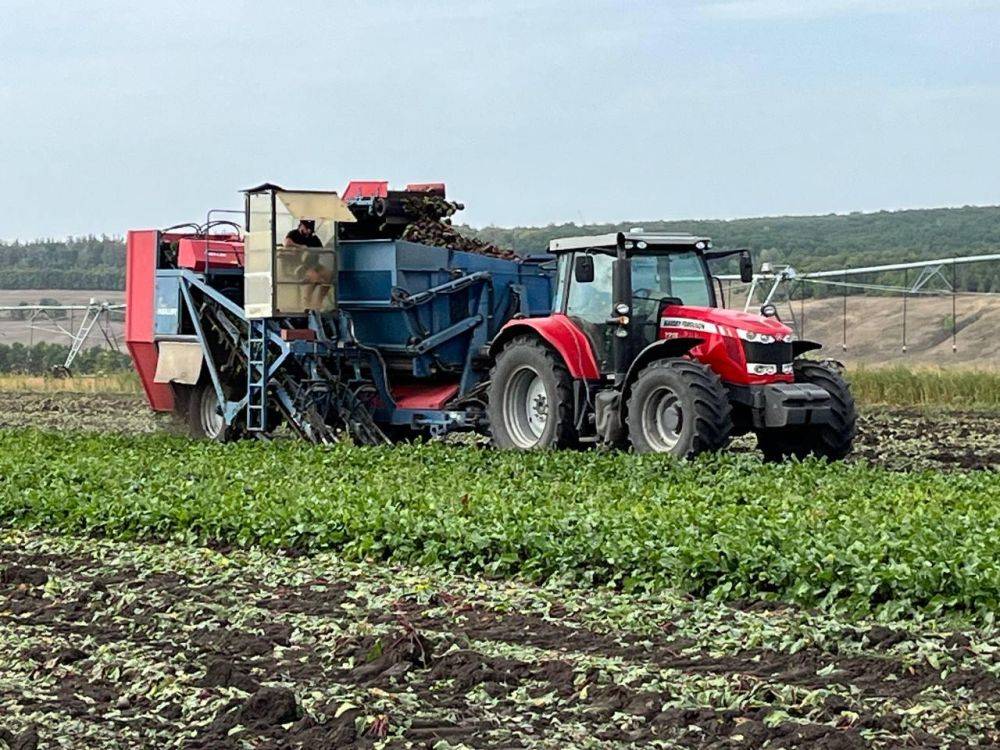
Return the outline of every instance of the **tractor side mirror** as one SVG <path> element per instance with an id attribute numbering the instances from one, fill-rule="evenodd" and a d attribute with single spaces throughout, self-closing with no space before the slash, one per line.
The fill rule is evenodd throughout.
<path id="1" fill-rule="evenodd" d="M 740 278 L 743 283 L 749 283 L 753 280 L 754 274 L 753 262 L 750 252 L 747 250 L 741 250 L 739 258 L 739 264 Z"/>
<path id="2" fill-rule="evenodd" d="M 574 277 L 576 282 L 581 283 L 589 283 L 594 281 L 595 275 L 595 270 L 593 257 L 589 255 L 580 255 L 575 258 L 574 267 Z"/>

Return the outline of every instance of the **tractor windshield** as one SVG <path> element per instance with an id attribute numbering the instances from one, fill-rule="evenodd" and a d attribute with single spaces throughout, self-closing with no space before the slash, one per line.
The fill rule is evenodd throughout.
<path id="1" fill-rule="evenodd" d="M 656 340 L 659 323 L 659 313 L 664 301 L 695 306 L 711 306 L 713 302 L 710 281 L 701 258 L 697 252 L 676 252 L 657 255 L 647 254 L 635 254 L 631 256 L 633 318 L 637 324 L 635 333 L 647 344 Z M 565 311 L 589 337 L 593 343 L 599 364 L 604 368 L 610 353 L 610 330 L 607 322 L 612 313 L 613 294 L 612 275 L 613 254 L 604 252 L 590 252 L 594 265 L 594 279 L 588 282 L 579 282 L 572 278 L 572 258 L 568 253 L 560 261 L 560 283 L 554 309 L 561 309 L 566 274 L 570 274 Z"/>
<path id="2" fill-rule="evenodd" d="M 710 282 L 701 259 L 694 251 L 661 255 L 634 255 L 631 260 L 632 270 L 632 286 L 636 309 L 654 308 L 653 315 L 658 310 L 659 304 L 664 298 L 677 298 L 683 305 L 700 306 L 710 306 L 712 302 Z"/>
<path id="3" fill-rule="evenodd" d="M 681 304 L 693 306 L 712 306 L 712 298 L 710 282 L 701 258 L 693 251 L 658 255 L 633 255 L 631 259 L 633 300 L 633 316 L 638 326 L 638 333 L 645 345 L 656 340 L 659 327 L 659 316 L 662 305 L 668 300 Z"/>

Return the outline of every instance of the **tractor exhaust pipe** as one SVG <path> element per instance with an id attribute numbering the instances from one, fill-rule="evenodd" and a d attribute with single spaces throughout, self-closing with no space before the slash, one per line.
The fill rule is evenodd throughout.
<path id="1" fill-rule="evenodd" d="M 612 265 L 612 308 L 610 322 L 612 326 L 613 337 L 612 346 L 612 364 L 614 372 L 615 384 L 620 386 L 623 382 L 632 358 L 632 297 L 631 262 L 626 253 L 624 233 L 618 232 L 617 237 L 617 256 Z"/>

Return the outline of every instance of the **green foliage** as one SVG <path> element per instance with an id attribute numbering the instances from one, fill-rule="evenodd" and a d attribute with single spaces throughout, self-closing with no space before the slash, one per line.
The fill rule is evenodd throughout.
<path id="1" fill-rule="evenodd" d="M 756 260 L 791 264 L 803 271 L 997 252 L 1000 247 L 1000 207 L 993 206 L 814 216 L 789 216 L 728 220 L 626 221 L 618 223 L 578 225 L 573 223 L 540 227 L 514 227 L 460 228 L 466 233 L 525 254 L 546 252 L 550 240 L 561 236 L 619 231 L 642 225 L 646 231 L 687 231 L 712 237 L 717 248 L 747 247 L 755 252 Z M 48 239 L 24 243 L 0 243 L 0 288 L 122 289 L 124 284 L 124 243 L 120 238 L 88 236 L 61 241 Z M 1000 264 L 983 267 L 977 265 L 956 268 L 958 288 L 971 291 L 1000 291 Z M 900 274 L 866 281 L 901 281 Z M 726 270 L 736 270 L 731 263 Z"/>
<path id="2" fill-rule="evenodd" d="M 682 464 L 659 456 L 587 452 L 515 453 L 433 444 L 389 448 L 315 447 L 297 442 L 211 444 L 166 437 L 58 435 L 34 431 L 0 432 L 0 522 L 8 526 L 100 535 L 123 539 L 172 539 L 190 542 L 337 551 L 344 557 L 443 566 L 451 570 L 541 580 L 561 577 L 584 586 L 607 582 L 627 590 L 677 589 L 715 600 L 760 598 L 890 618 L 918 613 L 953 614 L 990 620 L 1000 604 L 1000 485 L 993 471 L 956 474 L 894 472 L 859 464 L 793 463 L 767 466 L 748 456 L 726 454 Z"/>
<path id="3" fill-rule="evenodd" d="M 831 269 L 996 252 L 1000 249 L 1000 207 L 966 207 L 954 209 L 934 209 L 818 216 L 786 216 L 728 220 L 626 221 L 620 223 L 577 225 L 573 223 L 540 227 L 462 229 L 485 240 L 526 253 L 546 253 L 549 240 L 566 236 L 624 231 L 640 225 L 648 232 L 682 231 L 711 237 L 716 248 L 748 248 L 754 251 L 756 264 L 767 261 L 793 265 L 801 271 Z M 955 268 L 958 288 L 973 291 L 1000 291 L 1000 263 L 987 266 L 979 264 Z M 865 282 L 902 282 L 902 273 L 890 276 L 866 277 Z M 726 270 L 735 271 L 735 260 Z"/>
<path id="4" fill-rule="evenodd" d="M 120 238 L 87 236 L 69 238 L 65 240 L 44 239 L 28 242 L 0 243 L 0 288 L 13 289 L 124 289 L 125 251 L 124 243 Z"/>
<path id="5" fill-rule="evenodd" d="M 69 345 L 44 342 L 28 346 L 18 342 L 13 344 L 0 344 L 0 374 L 11 374 L 43 375 L 51 372 L 54 367 L 64 364 L 70 348 Z M 79 351 L 72 366 L 73 372 L 81 374 L 95 374 L 126 371 L 132 369 L 132 363 L 127 354 L 96 346 Z"/>
<path id="6" fill-rule="evenodd" d="M 948 407 L 987 409 L 1000 409 L 1000 371 L 951 368 L 912 368 L 896 367 L 852 369 L 849 375 L 852 391 L 859 402 L 874 405 Z"/>

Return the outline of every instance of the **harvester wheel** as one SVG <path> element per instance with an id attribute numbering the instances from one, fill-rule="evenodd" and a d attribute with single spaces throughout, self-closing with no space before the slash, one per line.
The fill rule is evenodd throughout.
<path id="1" fill-rule="evenodd" d="M 521 450 L 568 447 L 576 442 L 573 414 L 572 379 L 565 365 L 556 353 L 531 336 L 520 336 L 511 340 L 500 353 L 490 375 L 487 410 L 493 444 L 502 449 L 517 449 Z"/>
<path id="2" fill-rule="evenodd" d="M 654 361 L 642 370 L 632 386 L 627 406 L 628 437 L 637 453 L 665 453 L 680 458 L 689 458 L 704 452 L 719 450 L 727 444 L 732 430 L 731 409 L 726 390 L 717 374 L 704 364 L 687 359 L 669 359 Z"/>
<path id="3" fill-rule="evenodd" d="M 857 417 L 855 403 L 848 384 L 834 364 L 803 359 L 794 361 L 795 382 L 808 383 L 822 387 L 830 394 L 832 401 L 833 421 L 827 424 L 757 431 L 758 446 L 767 461 L 780 461 L 788 457 L 804 458 L 812 456 L 835 460 L 843 459 L 851 452 L 857 429 L 856 425 Z"/>
<path id="4" fill-rule="evenodd" d="M 187 412 L 189 432 L 192 438 L 225 442 L 230 439 L 232 432 L 226 425 L 222 415 L 214 387 L 211 382 L 205 382 L 191 389 L 187 399 Z"/>

